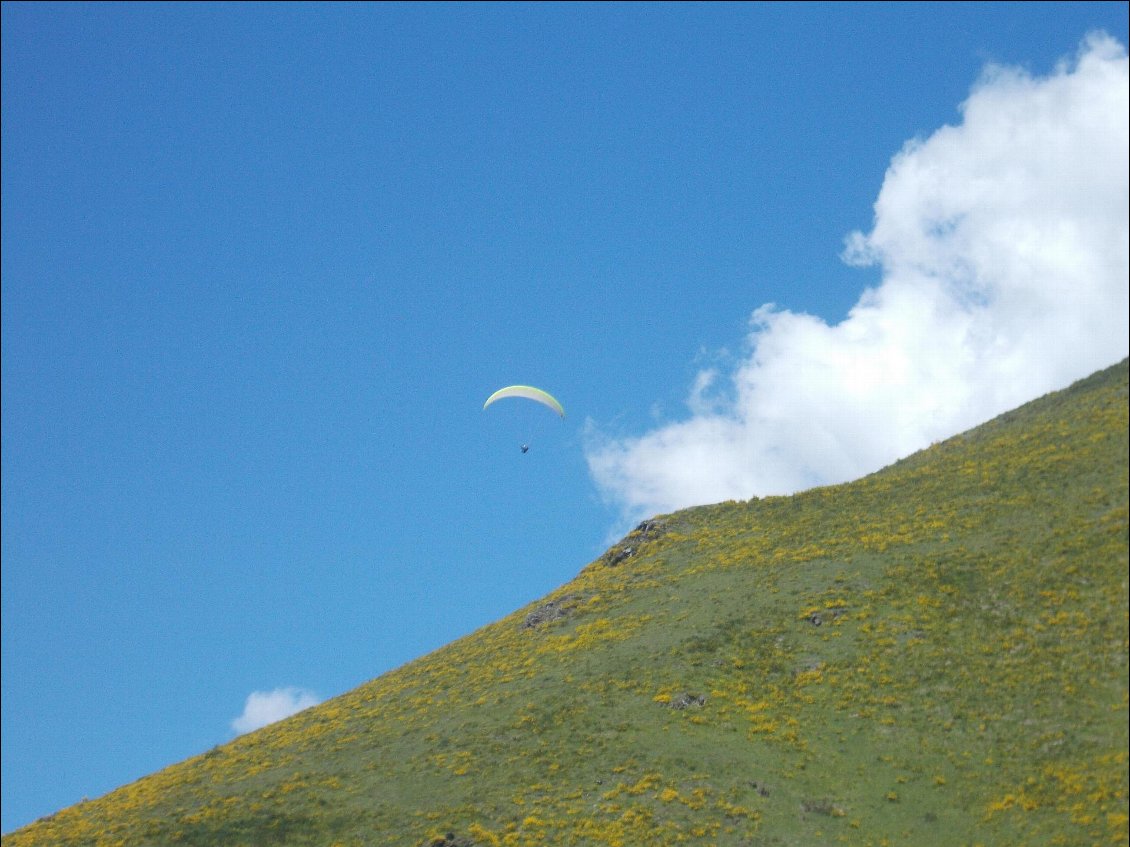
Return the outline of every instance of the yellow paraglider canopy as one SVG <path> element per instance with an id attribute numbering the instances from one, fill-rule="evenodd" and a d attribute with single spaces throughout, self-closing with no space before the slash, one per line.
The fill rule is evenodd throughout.
<path id="1" fill-rule="evenodd" d="M 483 406 L 484 410 L 497 400 L 509 397 L 525 398 L 543 404 L 557 413 L 561 418 L 565 418 L 565 411 L 559 402 L 549 393 L 535 387 L 523 385 L 513 385 L 498 390 L 488 397 Z"/>

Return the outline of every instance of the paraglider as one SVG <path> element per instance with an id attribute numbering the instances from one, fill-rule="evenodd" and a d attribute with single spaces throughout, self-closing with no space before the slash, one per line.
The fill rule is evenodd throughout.
<path id="1" fill-rule="evenodd" d="M 535 387 L 523 385 L 513 385 L 498 390 L 488 397 L 483 406 L 484 410 L 498 400 L 509 397 L 523 398 L 532 400 L 541 403 L 556 412 L 561 418 L 565 418 L 565 412 L 562 406 L 551 394 Z"/>
<path id="2" fill-rule="evenodd" d="M 523 385 L 513 385 L 498 390 L 488 397 L 483 406 L 484 410 L 500 399 L 509 398 L 516 398 L 530 400 L 542 404 L 557 414 L 560 418 L 564 419 L 565 412 L 559 401 L 549 393 L 535 387 Z M 527 453 L 530 448 L 529 440 L 520 443 L 520 449 L 523 454 Z"/>

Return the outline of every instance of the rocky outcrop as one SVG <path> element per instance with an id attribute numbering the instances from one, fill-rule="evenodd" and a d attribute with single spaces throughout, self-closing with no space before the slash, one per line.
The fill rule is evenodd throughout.
<path id="1" fill-rule="evenodd" d="M 666 524 L 662 521 L 657 519 L 650 519 L 640 523 L 622 540 L 608 550 L 602 558 L 602 563 L 608 567 L 615 567 L 638 553 L 642 546 L 662 536 L 667 530 Z"/>

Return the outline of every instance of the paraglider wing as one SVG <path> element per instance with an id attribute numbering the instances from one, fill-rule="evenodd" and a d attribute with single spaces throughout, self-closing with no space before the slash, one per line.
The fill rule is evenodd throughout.
<path id="1" fill-rule="evenodd" d="M 550 394 L 540 389 L 531 386 L 519 385 L 504 387 L 492 394 L 485 402 L 483 408 L 485 409 L 498 400 L 508 397 L 515 397 L 528 399 L 541 403 L 556 412 L 561 418 L 565 417 L 564 409 L 558 401 Z"/>

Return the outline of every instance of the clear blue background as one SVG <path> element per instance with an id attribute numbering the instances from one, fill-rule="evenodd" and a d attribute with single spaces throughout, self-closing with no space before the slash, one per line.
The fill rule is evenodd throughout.
<path id="1" fill-rule="evenodd" d="M 1127 3 L 803 4 L 4 4 L 2 34 L 3 832 L 226 741 L 249 692 L 297 685 L 329 698 L 496 619 L 569 580 L 623 528 L 588 476 L 583 447 L 585 424 L 632 433 L 678 410 L 703 359 L 743 341 L 751 311 L 765 302 L 839 321 L 876 274 L 839 261 L 846 233 L 868 226 L 888 162 L 907 140 L 958 120 L 957 106 L 990 60 L 1046 73 L 1093 28 L 1127 39 Z M 516 405 L 480 410 L 486 395 L 512 381 L 544 386 L 566 405 L 567 421 L 538 420 Z M 538 432 L 528 455 L 516 449 L 531 429 Z"/>

